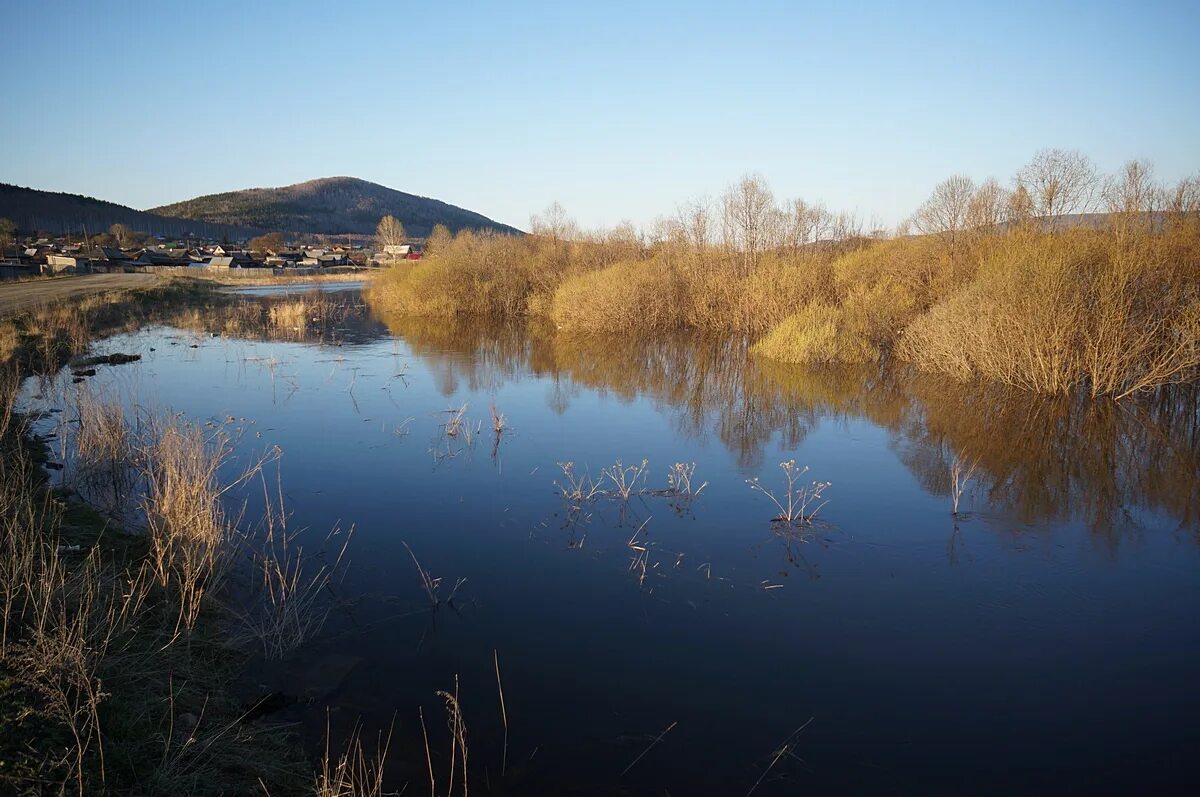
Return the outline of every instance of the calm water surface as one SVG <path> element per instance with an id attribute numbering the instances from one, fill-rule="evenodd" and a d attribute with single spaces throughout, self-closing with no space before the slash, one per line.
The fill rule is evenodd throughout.
<path id="1" fill-rule="evenodd" d="M 1185 792 L 1200 785 L 1200 465 L 1197 395 L 1181 391 L 1139 404 L 1043 401 L 895 374 L 793 371 L 755 364 L 739 342 L 674 338 L 639 344 L 617 337 L 572 338 L 541 329 L 373 319 L 355 292 L 329 293 L 342 308 L 320 324 L 250 333 L 238 322 L 290 297 L 246 296 L 231 310 L 102 340 L 96 350 L 140 353 L 141 363 L 104 369 L 84 384 L 28 385 L 29 404 L 68 408 L 74 391 L 116 388 L 131 406 L 175 411 L 228 429 L 244 462 L 277 445 L 287 506 L 309 552 L 341 546 L 331 529 L 353 530 L 349 564 L 324 634 L 286 662 L 258 668 L 254 687 L 304 698 L 285 712 L 320 738 L 328 715 L 335 734 L 346 734 L 360 717 L 370 734 L 394 721 L 393 781 L 417 794 L 427 789 L 418 708 L 422 708 L 440 760 L 448 748 L 439 690 L 459 690 L 469 734 L 473 791 L 561 794 L 748 794 L 839 793 Z M 576 511 L 559 494 L 564 461 L 582 473 L 649 460 L 647 488 L 662 490 L 672 462 L 695 463 L 702 494 L 689 504 L 662 495 L 596 500 Z M 793 459 L 830 486 L 816 526 L 799 532 L 772 524 L 774 506 L 745 480 L 783 494 L 782 461 Z M 405 543 L 442 585 L 443 597 L 463 578 L 452 605 L 431 611 Z M 956 457 L 973 470 L 956 517 L 951 513 L 951 466 Z M 503 731 L 493 656 L 499 659 L 509 724 L 507 777 L 500 777 Z M 477 435 L 446 436 L 447 409 L 464 407 Z M 490 430 L 492 403 L 510 425 L 498 441 Z M 262 510 L 258 492 L 249 490 L 248 517 Z M 792 754 L 775 755 L 790 737 Z"/>

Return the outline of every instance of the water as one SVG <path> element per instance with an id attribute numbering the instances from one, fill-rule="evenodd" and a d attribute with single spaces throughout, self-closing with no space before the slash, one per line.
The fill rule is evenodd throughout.
<path id="1" fill-rule="evenodd" d="M 353 292 L 341 292 L 320 324 L 264 330 L 242 322 L 291 297 L 249 296 L 217 316 L 179 320 L 101 341 L 96 350 L 140 353 L 140 363 L 103 369 L 87 383 L 27 386 L 29 405 L 69 407 L 74 390 L 117 390 L 133 408 L 177 411 L 228 430 L 245 462 L 276 446 L 288 508 L 309 552 L 338 547 L 351 527 L 350 562 L 325 632 L 287 662 L 256 667 L 253 689 L 286 691 L 303 699 L 288 710 L 319 741 L 328 717 L 337 736 L 361 719 L 369 735 L 394 723 L 392 783 L 423 793 L 427 785 L 418 706 L 423 710 L 441 779 L 449 749 L 440 690 L 459 691 L 468 730 L 474 791 L 568 794 L 747 794 L 868 792 L 949 793 L 1185 791 L 1200 778 L 1200 623 L 1200 424 L 1195 393 L 1180 391 L 1143 404 L 1040 400 L 899 374 L 798 371 L 754 364 L 737 341 L 575 339 L 541 329 L 374 319 Z M 649 460 L 647 487 L 662 491 L 672 463 L 696 463 L 695 484 L 708 484 L 691 502 L 664 495 L 595 500 L 575 511 L 560 495 L 562 461 L 594 477 L 617 460 L 634 465 Z M 775 506 L 745 483 L 753 478 L 782 498 L 782 461 L 794 460 L 829 487 L 815 525 L 793 530 L 772 522 Z M 461 578 L 453 603 L 431 611 L 405 543 L 448 595 Z M 499 776 L 504 749 L 495 660 L 499 660 L 509 725 L 506 778 Z M 952 462 L 971 472 L 957 516 L 952 514 Z M 447 436 L 448 410 L 464 407 L 472 425 Z M 491 430 L 491 404 L 509 423 L 498 440 Z M 248 515 L 262 507 L 250 489 Z"/>

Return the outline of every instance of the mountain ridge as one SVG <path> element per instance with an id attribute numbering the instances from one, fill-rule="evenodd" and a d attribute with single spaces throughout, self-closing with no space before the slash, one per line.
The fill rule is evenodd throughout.
<path id="1" fill-rule="evenodd" d="M 49 191 L 0 182 L 0 217 L 12 220 L 20 230 L 30 232 L 41 230 L 81 236 L 84 231 L 92 235 L 106 231 L 114 224 L 120 223 L 142 232 L 171 237 L 199 236 L 216 240 L 249 238 L 267 231 L 259 229 L 208 223 L 182 218 L 161 216 L 116 203 L 80 194 Z"/>
<path id="2" fill-rule="evenodd" d="M 205 195 L 153 208 L 147 212 L 162 216 L 210 223 L 296 233 L 339 234 L 371 234 L 383 215 L 396 216 L 412 236 L 427 236 L 435 225 L 442 224 L 454 232 L 464 229 L 489 230 L 504 233 L 521 233 L 518 229 L 478 213 L 437 199 L 404 192 L 352 176 L 335 176 L 314 179 L 286 186 L 252 188 Z"/>

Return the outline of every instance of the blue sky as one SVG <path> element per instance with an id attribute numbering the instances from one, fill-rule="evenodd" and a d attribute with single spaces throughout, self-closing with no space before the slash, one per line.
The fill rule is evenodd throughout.
<path id="1" fill-rule="evenodd" d="M 908 214 L 941 178 L 958 172 L 1005 181 L 1040 147 L 1080 148 L 1108 171 L 1134 156 L 1151 159 L 1164 180 L 1200 171 L 1200 2 L 1077 3 L 525 2 L 135 2 L 28 0 L 6 7 L 0 78 L 0 181 L 86 194 L 142 208 L 207 193 L 343 174 L 450 201 L 524 228 L 531 214 L 557 198 L 586 226 L 650 222 L 693 196 L 715 195 L 744 172 L 761 172 L 779 197 L 801 196 L 893 224 Z"/>

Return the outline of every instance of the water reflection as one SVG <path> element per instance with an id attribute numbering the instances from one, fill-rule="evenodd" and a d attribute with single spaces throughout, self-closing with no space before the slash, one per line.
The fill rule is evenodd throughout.
<path id="1" fill-rule="evenodd" d="M 670 416 L 677 435 L 700 441 L 715 438 L 731 451 L 746 474 L 761 472 L 771 442 L 794 450 L 822 418 L 864 419 L 891 432 L 893 450 L 923 488 L 950 501 L 954 489 L 951 473 L 955 460 L 975 465 L 964 501 L 1032 523 L 1080 518 L 1110 546 L 1139 529 L 1138 510 L 1160 511 L 1194 534 L 1200 526 L 1200 390 L 1184 385 L 1122 403 L 1079 397 L 1042 397 L 1002 387 L 960 383 L 899 368 L 803 369 L 750 358 L 745 340 L 677 335 L 646 338 L 567 335 L 547 325 L 375 316 L 357 290 L 239 296 L 185 309 L 174 308 L 146 319 L 199 334 L 334 346 L 365 345 L 391 335 L 402 338 L 448 397 L 460 389 L 491 392 L 531 374 L 548 379 L 547 407 L 561 415 L 584 390 L 625 400 L 648 399 Z M 430 446 L 435 463 L 456 456 L 455 445 Z"/>
<path id="2" fill-rule="evenodd" d="M 494 389 L 529 372 L 554 380 L 548 405 L 561 413 L 581 386 L 625 399 L 649 398 L 671 413 L 677 433 L 701 440 L 714 436 L 733 452 L 746 472 L 759 472 L 768 443 L 777 437 L 785 448 L 796 448 L 821 417 L 862 418 L 891 431 L 897 455 L 926 491 L 950 499 L 954 459 L 977 464 L 968 489 L 989 507 L 1006 511 L 1025 523 L 1081 517 L 1095 533 L 1112 544 L 1138 526 L 1136 510 L 1163 511 L 1185 529 L 1200 526 L 1200 395 L 1192 387 L 1178 387 L 1130 402 L 1095 401 L 1085 397 L 1041 397 L 1001 387 L 959 383 L 902 369 L 803 369 L 750 359 L 743 341 L 674 336 L 645 340 L 569 336 L 543 326 L 461 324 L 390 318 L 386 322 L 438 376 L 448 395 L 462 382 L 474 389 Z"/>

